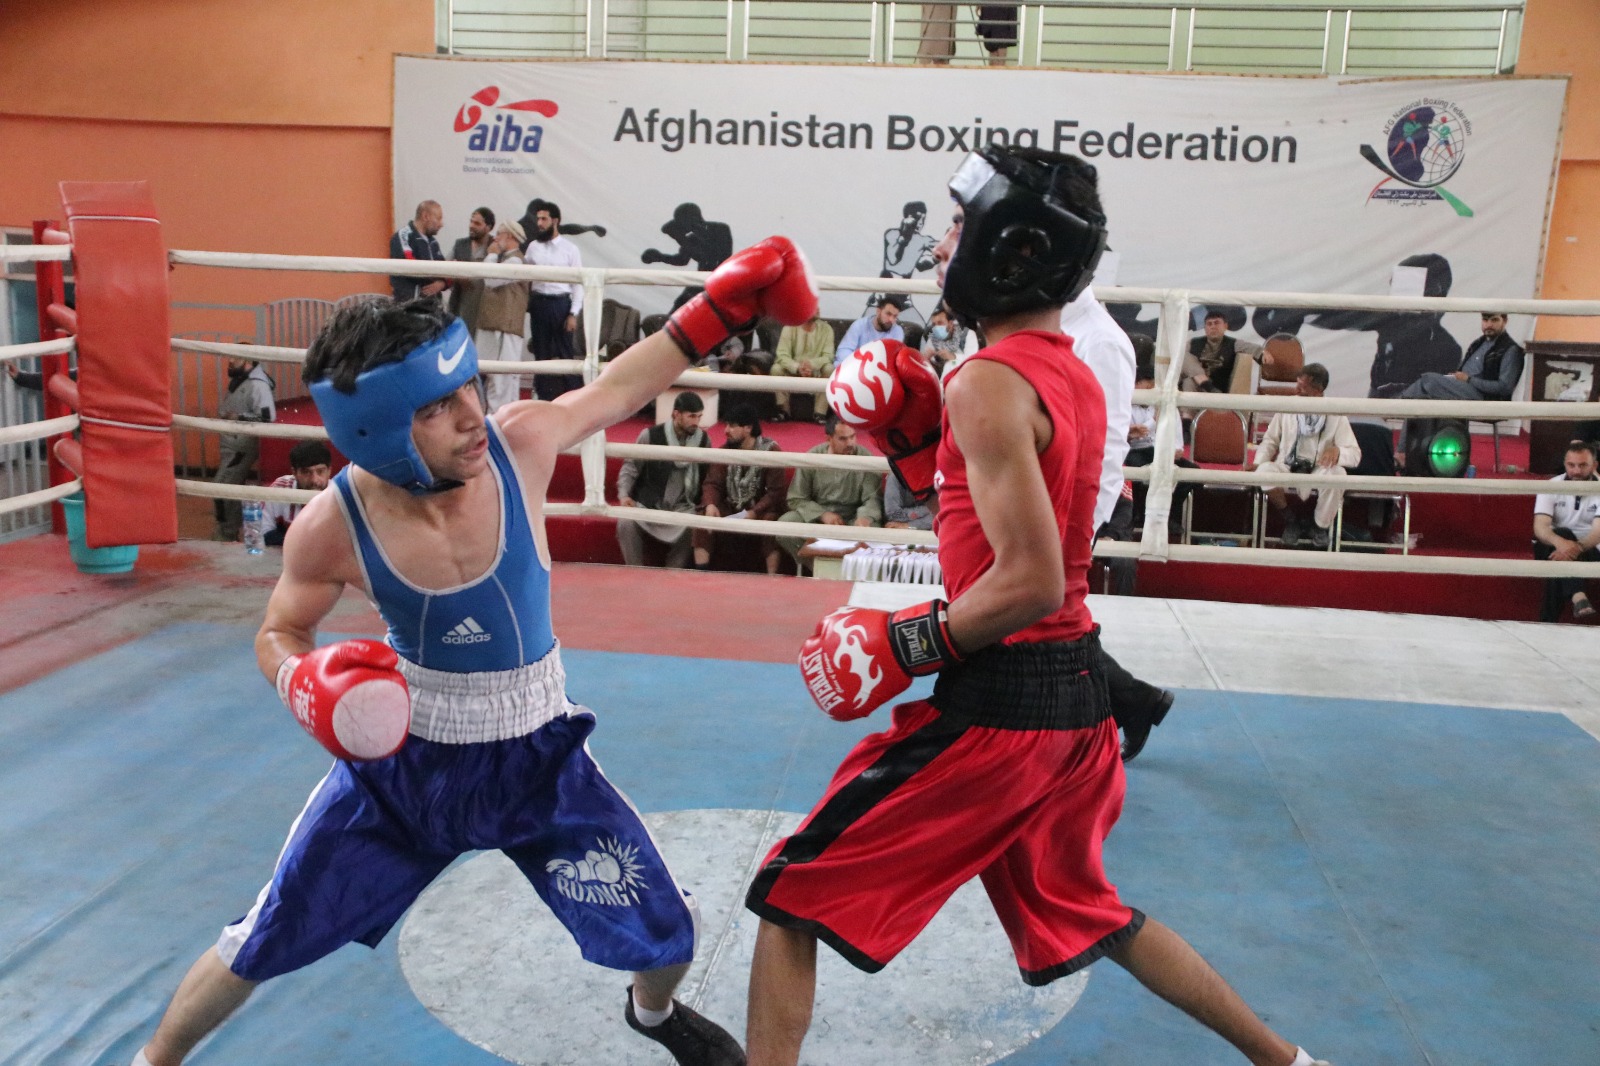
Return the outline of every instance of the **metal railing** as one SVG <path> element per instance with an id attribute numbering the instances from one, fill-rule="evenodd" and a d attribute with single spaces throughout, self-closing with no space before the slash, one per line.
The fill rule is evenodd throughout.
<path id="1" fill-rule="evenodd" d="M 1316 74 L 1499 74 L 1515 70 L 1524 4 L 1471 4 L 1375 2 L 1335 5 L 1253 3 L 1172 5 L 1134 0 L 1042 0 L 1017 5 L 1014 44 L 1006 51 L 1006 61 L 1024 66 L 1130 70 Z M 450 55 L 499 57 L 875 63 L 952 62 L 971 65 L 990 61 L 976 33 L 975 5 L 930 5 L 889 0 L 564 0 L 449 0 L 439 44 Z"/>

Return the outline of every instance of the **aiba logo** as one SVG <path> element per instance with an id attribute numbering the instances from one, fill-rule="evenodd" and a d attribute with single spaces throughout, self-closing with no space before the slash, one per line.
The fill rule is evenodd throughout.
<path id="1" fill-rule="evenodd" d="M 539 152 L 544 127 L 529 120 L 527 126 L 517 122 L 519 115 L 530 113 L 549 118 L 555 116 L 560 108 L 554 101 L 539 99 L 500 102 L 501 91 L 496 85 L 476 91 L 458 111 L 454 124 L 455 133 L 470 133 L 467 147 L 470 152 Z M 486 119 L 485 109 L 491 112 Z"/>
<path id="2" fill-rule="evenodd" d="M 1371 145 L 1361 144 L 1360 154 L 1386 176 L 1369 193 L 1368 199 L 1414 204 L 1441 200 L 1448 203 L 1460 217 L 1473 217 L 1473 210 L 1445 188 L 1444 184 L 1456 175 L 1465 161 L 1467 140 L 1472 132 L 1472 124 L 1459 106 L 1447 100 L 1422 98 L 1400 108 L 1391 115 L 1384 128 L 1386 137 L 1384 159 Z M 1404 187 L 1387 187 L 1392 180 Z"/>

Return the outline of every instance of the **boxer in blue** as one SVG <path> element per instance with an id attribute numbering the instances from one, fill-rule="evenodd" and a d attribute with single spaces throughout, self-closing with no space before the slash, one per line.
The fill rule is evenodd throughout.
<path id="1" fill-rule="evenodd" d="M 517 403 L 486 419 L 476 354 L 465 326 L 428 301 L 363 303 L 340 312 L 311 345 L 305 375 L 330 437 L 352 463 L 300 515 L 284 541 L 284 569 L 255 642 L 259 664 L 302 725 L 338 758 L 293 825 L 271 879 L 253 904 L 189 970 L 136 1066 L 172 1066 L 238 1007 L 263 980 L 296 970 L 353 941 L 375 946 L 433 878 L 465 851 L 494 848 L 511 858 L 593 963 L 633 972 L 624 1019 L 686 1066 L 735 1066 L 746 1058 L 729 1033 L 671 998 L 694 956 L 694 899 L 677 886 L 636 812 L 587 754 L 593 714 L 568 700 L 549 608 L 549 558 L 540 504 L 559 452 L 632 413 L 668 386 L 684 368 L 763 313 L 797 325 L 814 315 L 817 298 L 802 257 L 787 240 L 773 237 L 727 260 L 661 330 L 624 353 L 595 382 L 555 400 Z M 385 643 L 355 640 L 316 647 L 315 630 L 350 585 L 375 601 L 389 629 Z"/>

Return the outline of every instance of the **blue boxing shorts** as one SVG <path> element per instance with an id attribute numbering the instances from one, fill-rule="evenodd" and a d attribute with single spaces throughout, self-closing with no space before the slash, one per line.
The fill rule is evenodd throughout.
<path id="1" fill-rule="evenodd" d="M 240 978 L 258 982 L 298 969 L 353 941 L 375 947 L 432 880 L 463 852 L 498 848 L 513 861 L 576 941 L 586 961 L 621 970 L 646 971 L 693 960 L 697 921 L 692 898 L 680 889 L 631 802 L 609 782 L 585 745 L 596 723 L 592 713 L 565 700 L 558 648 L 537 663 L 500 673 L 448 674 L 400 662 L 413 696 L 412 734 L 396 756 L 368 762 L 337 762 L 312 793 L 291 829 L 272 877 L 246 915 L 223 930 L 216 947 L 221 958 Z"/>

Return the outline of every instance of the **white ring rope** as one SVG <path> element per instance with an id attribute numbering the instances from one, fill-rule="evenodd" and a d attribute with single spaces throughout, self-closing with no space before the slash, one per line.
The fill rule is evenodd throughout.
<path id="1" fill-rule="evenodd" d="M 700 285 L 710 274 L 690 271 L 549 267 L 436 261 L 171 250 L 168 258 L 175 264 L 245 269 L 298 270 L 446 278 L 505 278 L 587 284 L 591 278 L 608 285 Z M 1546 300 L 1461 297 L 1403 297 L 1357 294 L 1278 293 L 1247 290 L 1194 290 L 1127 287 L 1096 289 L 1096 296 L 1107 302 L 1159 303 L 1178 297 L 1189 303 L 1306 309 L 1396 310 L 1479 313 L 1487 309 L 1505 313 L 1600 316 L 1600 300 Z M 815 276 L 817 288 L 832 291 L 888 292 L 935 295 L 941 291 L 934 280 Z"/>
<path id="2" fill-rule="evenodd" d="M 1527 577 L 1600 577 L 1600 562 L 1562 562 L 1504 558 L 1444 555 L 1390 554 L 1362 551 L 1304 551 L 1201 545 L 1170 545 L 1167 558 L 1173 561 L 1230 564 L 1300 569 Z M 1145 558 L 1136 542 L 1099 540 L 1094 547 L 1096 557 Z"/>
<path id="3" fill-rule="evenodd" d="M 311 490 L 228 484 L 176 478 L 177 495 L 218 499 L 305 504 L 314 499 L 319 493 Z"/>
<path id="4" fill-rule="evenodd" d="M 1164 371 L 1160 388 L 1136 391 L 1134 400 L 1158 407 L 1153 465 L 1124 470 L 1128 479 L 1150 483 L 1143 542 L 1099 542 L 1096 555 L 1316 569 L 1546 577 L 1600 574 L 1600 564 L 1483 558 L 1168 545 L 1165 529 L 1173 487 L 1182 482 L 1294 489 L 1325 486 L 1356 492 L 1498 495 L 1548 493 L 1550 481 L 1525 479 L 1453 479 L 1272 474 L 1241 470 L 1181 470 L 1174 465 L 1180 409 L 1283 413 L 1322 412 L 1395 418 L 1442 417 L 1472 420 L 1600 417 L 1600 403 L 1483 402 L 1184 393 L 1177 389 L 1192 304 L 1305 309 L 1539 314 L 1600 316 L 1600 301 L 1549 301 L 1105 287 L 1095 293 L 1106 302 L 1159 303 L 1158 352 Z M 722 449 L 690 449 L 607 442 L 599 435 L 582 445 L 588 503 L 545 503 L 546 516 L 597 516 L 751 534 L 857 540 L 868 543 L 934 545 L 934 534 L 916 531 L 718 518 L 603 504 L 603 486 L 603 457 L 883 472 L 888 464 L 880 457 Z M 709 275 L 694 271 L 578 268 L 172 250 L 169 262 L 191 266 L 451 278 L 502 278 L 580 283 L 591 306 L 600 306 L 607 285 L 697 286 Z M 685 371 L 674 384 L 682 388 L 771 393 L 821 393 L 825 380 Z M 485 373 L 528 375 L 583 373 L 591 380 L 604 370 L 598 355 L 598 322 L 586 323 L 587 359 L 519 362 L 484 360 Z M 327 439 L 321 427 L 239 422 L 175 414 L 173 427 L 260 437 Z M 174 350 L 283 363 L 304 363 L 305 349 L 173 339 Z M 305 502 L 313 492 L 179 480 L 179 494 L 214 498 Z M 935 281 L 822 276 L 814 279 L 821 290 L 939 294 Z M 0 247 L 0 261 L 68 260 L 69 246 Z M 70 341 L 0 348 L 0 360 L 73 350 Z M 1588 495 L 1600 491 L 1600 483 L 1563 485 L 1563 494 Z"/>
<path id="5" fill-rule="evenodd" d="M 762 467 L 783 467 L 799 469 L 821 469 L 886 474 L 889 468 L 887 460 L 879 456 L 865 455 L 837 455 L 821 453 L 747 450 L 743 449 L 682 447 L 613 443 L 608 442 L 604 449 L 605 456 L 629 459 L 681 462 L 685 461 L 713 465 L 728 465 Z"/>
<path id="6" fill-rule="evenodd" d="M 80 491 L 83 487 L 82 481 L 75 479 L 64 483 L 19 496 L 0 499 L 0 516 L 50 503 Z"/>
<path id="7" fill-rule="evenodd" d="M 68 245 L 6 245 L 0 242 L 0 263 L 46 262 L 51 261 L 62 262 L 72 260 L 72 247 Z"/>
<path id="8" fill-rule="evenodd" d="M 251 421 L 229 420 L 174 414 L 171 425 L 176 429 L 193 430 L 250 437 L 304 440 L 330 440 L 322 425 L 300 425 L 289 423 L 264 423 Z"/>
<path id="9" fill-rule="evenodd" d="M 55 340 L 0 346 L 0 362 L 53 355 L 67 355 L 76 351 L 76 339 L 71 336 Z"/>
<path id="10" fill-rule="evenodd" d="M 40 439 L 77 430 L 81 424 L 79 415 L 75 413 L 60 417 L 22 424 L 0 429 L 0 445 L 4 445 Z"/>

